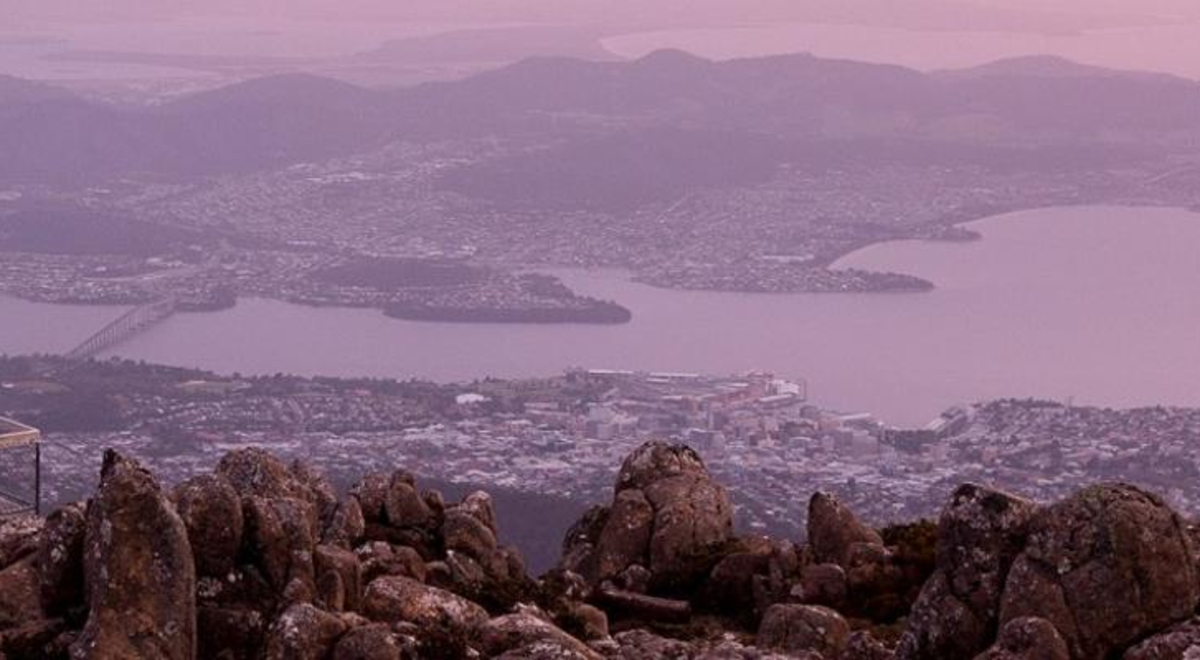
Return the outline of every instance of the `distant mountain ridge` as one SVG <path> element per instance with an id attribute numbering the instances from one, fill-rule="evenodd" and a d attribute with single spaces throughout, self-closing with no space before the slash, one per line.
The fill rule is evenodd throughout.
<path id="1" fill-rule="evenodd" d="M 927 74 L 901 67 L 796 55 L 715 62 L 677 51 L 659 51 L 636 61 L 601 62 L 562 58 L 534 58 L 456 82 L 431 83 L 399 90 L 373 90 L 310 75 L 271 76 L 189 96 L 155 108 L 104 106 L 48 85 L 11 78 L 0 79 L 0 180 L 85 182 L 139 173 L 179 178 L 248 172 L 333 157 L 397 139 L 416 141 L 549 132 L 571 136 L 648 129 L 717 130 L 792 138 L 899 138 L 1011 145 L 1111 144 L 1191 149 L 1200 142 L 1200 83 L 1168 76 L 1112 71 L 1052 58 L 1022 58 L 962 71 Z"/>

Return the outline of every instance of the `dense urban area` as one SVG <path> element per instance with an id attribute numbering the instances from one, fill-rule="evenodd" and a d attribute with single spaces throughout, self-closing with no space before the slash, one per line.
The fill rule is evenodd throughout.
<path id="1" fill-rule="evenodd" d="M 945 79 L 900 69 L 799 55 L 715 63 L 678 52 L 659 52 L 629 63 L 533 59 L 455 82 L 378 91 L 304 75 L 265 78 L 181 98 L 139 114 L 72 96 L 64 90 L 17 79 L 0 80 L 14 101 L 5 130 L 17 156 L 0 166 L 0 292 L 38 301 L 131 304 L 171 299 L 182 309 L 220 310 L 249 295 L 307 304 L 379 308 L 392 316 L 417 320 L 622 323 L 631 317 L 621 303 L 578 296 L 546 271 L 563 268 L 618 268 L 644 283 L 670 288 L 758 292 L 922 292 L 934 284 L 912 275 L 839 267 L 838 258 L 870 244 L 898 239 L 971 240 L 976 235 L 961 223 L 1019 209 L 1088 204 L 1198 207 L 1191 86 L 1170 78 L 1144 78 L 1054 60 L 998 64 Z M 1118 98 L 1134 105 L 1082 118 L 1062 118 L 1060 106 L 1010 107 L 1011 98 L 1037 98 L 1045 74 L 1079 82 L 1068 93 Z M 38 113 L 39 103 L 72 107 L 129 144 L 95 144 L 85 154 L 57 153 L 47 140 L 67 129 L 58 113 Z M 883 82 L 923 99 L 917 107 L 858 93 Z M 1161 88 L 1174 105 L 1144 108 L 1136 99 Z M 257 117 L 280 117 L 277 134 L 251 130 Z M 988 116 L 963 101 L 995 98 Z M 595 94 L 599 75 L 621 93 Z"/>
<path id="2" fill-rule="evenodd" d="M 347 484 L 365 471 L 403 467 L 436 483 L 484 486 L 508 492 L 555 497 L 541 504 L 576 511 L 607 496 L 622 457 L 649 438 L 670 439 L 695 447 L 730 490 L 742 525 L 750 529 L 794 536 L 803 528 L 807 494 L 819 489 L 835 493 L 868 520 L 878 524 L 933 515 L 951 490 L 964 481 L 990 484 L 1047 502 L 1095 480 L 1124 480 L 1152 487 L 1183 511 L 1199 512 L 1200 410 L 1171 408 L 1101 409 L 1043 401 L 1003 400 L 953 408 L 922 429 L 892 429 L 865 413 L 830 411 L 808 400 L 804 381 L 760 372 L 727 377 L 577 369 L 555 378 L 524 381 L 489 380 L 454 386 L 416 382 L 228 376 L 114 360 L 77 362 L 48 357 L 17 357 L 0 360 L 0 414 L 40 427 L 44 433 L 44 501 L 56 505 L 83 496 L 103 450 L 112 446 L 143 460 L 171 484 L 207 468 L 228 450 L 253 445 L 320 465 L 336 483 Z M 529 543 L 556 547 L 563 529 L 545 529 Z"/>

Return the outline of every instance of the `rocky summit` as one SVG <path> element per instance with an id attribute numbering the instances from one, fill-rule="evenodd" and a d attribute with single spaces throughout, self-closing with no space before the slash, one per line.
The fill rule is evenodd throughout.
<path id="1" fill-rule="evenodd" d="M 938 519 L 873 530 L 831 494 L 818 492 L 810 498 L 806 543 L 736 534 L 729 495 L 690 448 L 653 442 L 636 449 L 622 464 L 609 504 L 592 508 L 567 532 L 560 566 L 537 578 L 529 576 L 519 552 L 502 544 L 495 506 L 483 491 L 452 503 L 405 471 L 367 475 L 342 497 L 313 465 L 283 462 L 259 448 L 233 451 L 212 471 L 167 490 L 133 459 L 111 451 L 104 456 L 99 486 L 91 499 L 39 517 L 0 520 L 0 660 L 193 660 L 374 660 L 483 658 L 565 660 L 737 659 L 878 660 L 1193 660 L 1200 657 L 1200 534 L 1157 496 L 1125 484 L 1095 485 L 1049 506 L 974 484 L 954 491 Z"/>

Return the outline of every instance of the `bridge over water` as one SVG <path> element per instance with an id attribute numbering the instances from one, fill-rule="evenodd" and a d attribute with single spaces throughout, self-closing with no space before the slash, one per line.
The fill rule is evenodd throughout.
<path id="1" fill-rule="evenodd" d="M 129 311 L 88 338 L 66 354 L 67 359 L 82 360 L 91 358 L 139 334 L 171 317 L 175 313 L 177 306 L 176 298 L 171 297 L 144 304 Z"/>

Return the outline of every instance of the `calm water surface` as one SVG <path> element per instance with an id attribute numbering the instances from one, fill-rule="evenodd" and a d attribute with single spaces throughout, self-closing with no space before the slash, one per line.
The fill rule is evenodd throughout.
<path id="1" fill-rule="evenodd" d="M 901 271 L 932 279 L 939 289 L 927 294 L 833 295 L 764 295 L 671 291 L 642 286 L 611 272 L 564 273 L 567 282 L 581 292 L 617 300 L 634 311 L 634 322 L 623 326 L 526 326 L 417 323 L 393 320 L 371 310 L 317 309 L 266 300 L 243 300 L 235 309 L 215 314 L 182 314 L 120 347 L 116 353 L 131 358 L 231 372 L 423 377 L 443 381 L 547 375 L 575 366 L 733 373 L 756 368 L 809 380 L 814 400 L 842 409 L 873 411 L 894 424 L 923 424 L 951 404 L 1000 396 L 1040 396 L 1100 405 L 1200 404 L 1200 215 L 1176 209 L 1069 208 L 1016 213 L 973 223 L 985 240 L 969 243 L 898 242 L 874 246 L 847 257 L 838 265 Z M 119 314 L 121 310 L 40 305 L 0 297 L 0 352 L 62 351 Z"/>

